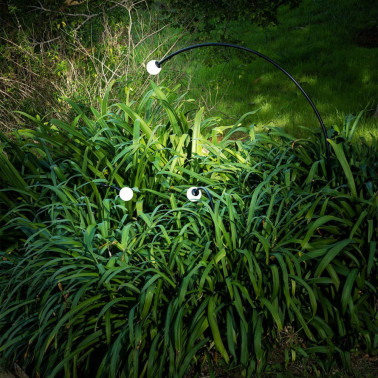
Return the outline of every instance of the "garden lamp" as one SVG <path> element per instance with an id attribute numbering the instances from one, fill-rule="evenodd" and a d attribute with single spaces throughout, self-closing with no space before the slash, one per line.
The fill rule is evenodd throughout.
<path id="1" fill-rule="evenodd" d="M 329 143 L 327 139 L 327 132 L 325 126 L 321 117 L 318 110 L 309 96 L 299 83 L 282 67 L 277 63 L 271 59 L 264 55 L 254 50 L 241 46 L 232 44 L 224 43 L 208 42 L 210 43 L 205 43 L 193 45 L 174 52 L 166 57 L 159 61 L 155 60 L 148 62 L 146 67 L 148 72 L 152 75 L 156 75 L 160 73 L 163 64 L 173 57 L 181 53 L 197 48 L 209 46 L 218 46 L 235 48 L 249 52 L 262 58 L 272 64 L 286 75 L 298 87 L 309 103 L 315 113 L 320 125 L 321 129 L 323 133 L 326 153 L 326 157 L 328 160 L 330 152 Z"/>
<path id="2" fill-rule="evenodd" d="M 122 187 L 124 188 L 120 189 L 119 195 L 122 200 L 125 201 L 130 201 L 133 197 L 133 190 L 131 188 L 127 187 Z"/>
<path id="3" fill-rule="evenodd" d="M 133 197 L 133 191 L 130 187 L 126 187 L 120 188 L 119 187 L 107 184 L 99 183 L 99 185 L 112 188 L 119 191 L 119 195 L 122 200 L 126 202 L 131 200 Z"/>
<path id="4" fill-rule="evenodd" d="M 200 199 L 202 195 L 201 189 L 204 190 L 209 198 L 210 202 L 210 205 L 213 211 L 214 211 L 214 205 L 211 194 L 209 192 L 205 187 L 190 187 L 187 191 L 187 198 L 192 202 L 198 202 Z"/>

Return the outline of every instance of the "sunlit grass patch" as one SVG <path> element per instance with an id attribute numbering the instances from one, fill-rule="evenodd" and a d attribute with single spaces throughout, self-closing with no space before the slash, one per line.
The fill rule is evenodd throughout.
<path id="1" fill-rule="evenodd" d="M 281 24 L 275 27 L 263 29 L 255 26 L 241 23 L 231 23 L 225 42 L 232 41 L 236 35 L 239 44 L 261 52 L 279 63 L 300 82 L 313 100 L 328 127 L 343 121 L 347 114 L 356 114 L 366 107 L 366 114 L 360 123 L 358 134 L 370 139 L 369 131 L 375 135 L 378 128 L 378 119 L 372 115 L 376 112 L 378 93 L 376 84 L 378 80 L 376 67 L 377 55 L 377 48 L 360 47 L 354 38 L 369 20 L 375 20 L 376 9 L 351 0 L 345 2 L 305 1 L 295 10 L 282 9 L 279 19 Z M 284 75 L 268 63 L 248 53 L 240 54 L 221 48 L 209 48 L 200 52 L 196 51 L 180 63 L 191 75 L 191 95 L 195 98 L 202 97 L 209 100 L 205 105 L 213 116 L 219 111 L 238 117 L 248 111 L 257 109 L 259 104 L 253 105 L 256 97 L 261 96 L 272 105 L 269 111 L 256 113 L 255 121 L 259 124 L 268 124 L 273 119 L 293 133 L 301 124 L 316 130 L 319 125 L 308 104 L 299 91 Z M 217 84 L 224 96 L 210 99 L 209 95 L 212 90 L 203 86 L 209 80 Z M 193 37 L 187 37 L 186 44 L 193 44 Z M 240 93 L 246 94 L 244 104 L 239 97 Z M 216 29 L 212 36 L 216 40 L 219 36 Z M 291 114 L 295 112 L 295 119 Z"/>

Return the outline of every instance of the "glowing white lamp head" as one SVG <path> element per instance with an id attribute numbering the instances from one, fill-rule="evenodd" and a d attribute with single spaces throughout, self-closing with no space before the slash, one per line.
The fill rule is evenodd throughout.
<path id="1" fill-rule="evenodd" d="M 151 61 L 147 63 L 146 67 L 149 74 L 153 75 L 157 75 L 161 71 L 161 67 L 158 67 L 156 63 L 158 62 L 155 60 L 151 60 Z"/>
<path id="2" fill-rule="evenodd" d="M 187 190 L 187 198 L 192 202 L 198 202 L 200 199 L 202 194 L 200 190 L 196 187 L 192 187 Z M 197 190 L 198 192 L 198 194 L 193 193 L 193 190 Z"/>
<path id="3" fill-rule="evenodd" d="M 121 189 L 119 194 L 121 199 L 124 201 L 130 201 L 133 197 L 133 191 L 132 189 L 128 187 L 125 187 Z"/>

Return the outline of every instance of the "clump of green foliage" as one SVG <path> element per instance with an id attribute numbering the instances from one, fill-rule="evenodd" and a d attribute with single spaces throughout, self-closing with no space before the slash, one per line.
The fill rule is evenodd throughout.
<path id="1" fill-rule="evenodd" d="M 351 144 L 358 120 L 348 119 L 342 130 L 333 130 L 331 158 L 327 162 L 318 135 L 298 141 L 279 128 L 257 133 L 240 119 L 233 125 L 220 126 L 219 118 L 202 119 L 203 108 L 183 113 L 188 104 L 173 91 L 152 84 L 139 102 L 109 103 L 109 87 L 97 108 L 85 113 L 74 102 L 68 101 L 77 115 L 71 124 L 55 119 L 48 122 L 26 115 L 34 126 L 13 132 L 12 137 L 1 134 L 0 161 L 0 271 L 0 357 L 2 362 L 11 365 L 16 362 L 31 374 L 43 376 L 167 376 L 179 377 L 198 374 L 204 366 L 212 372 L 216 364 L 239 369 L 246 376 L 279 367 L 267 364 L 269 353 L 281 341 L 283 365 L 299 358 L 313 362 L 307 368 L 328 373 L 337 363 L 350 369 L 350 353 L 354 350 L 375 351 L 377 347 L 376 286 L 377 142 Z M 198 203 L 187 202 L 186 191 L 192 185 L 206 185 L 213 197 L 215 206 L 213 211 L 205 199 Z M 136 194 L 131 202 L 122 202 L 114 188 L 105 185 L 131 186 Z M 234 140 L 239 131 L 245 137 Z"/>

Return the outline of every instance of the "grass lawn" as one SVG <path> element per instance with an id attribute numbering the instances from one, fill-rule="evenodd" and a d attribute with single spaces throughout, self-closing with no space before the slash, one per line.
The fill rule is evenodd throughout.
<path id="1" fill-rule="evenodd" d="M 205 41 L 219 41 L 239 44 L 261 52 L 283 66 L 306 90 L 318 108 L 327 127 L 343 123 L 347 114 L 357 114 L 366 107 L 367 111 L 359 126 L 355 136 L 364 136 L 370 140 L 369 132 L 378 137 L 378 118 L 373 116 L 376 109 L 378 96 L 377 43 L 373 33 L 377 17 L 377 9 L 365 2 L 361 4 L 353 0 L 342 1 L 304 0 L 299 7 L 293 10 L 286 8 L 281 9 L 279 16 L 280 25 L 264 29 L 247 23 L 231 23 L 224 39 L 220 39 L 223 29 L 222 25 Z M 250 122 L 258 125 L 282 126 L 295 135 L 302 136 L 304 132 L 300 126 L 315 128 L 320 126 L 311 108 L 304 97 L 291 81 L 272 65 L 262 59 L 238 50 L 223 48 L 204 48 L 184 54 L 176 59 L 181 61 L 168 63 L 171 69 L 185 70 L 190 78 L 190 96 L 196 99 L 202 98 L 210 114 L 231 117 L 230 123 L 248 111 L 260 109 L 256 114 L 250 117 Z M 204 41 L 195 35 L 184 38 L 182 46 Z M 188 78 L 182 81 L 186 86 Z"/>

